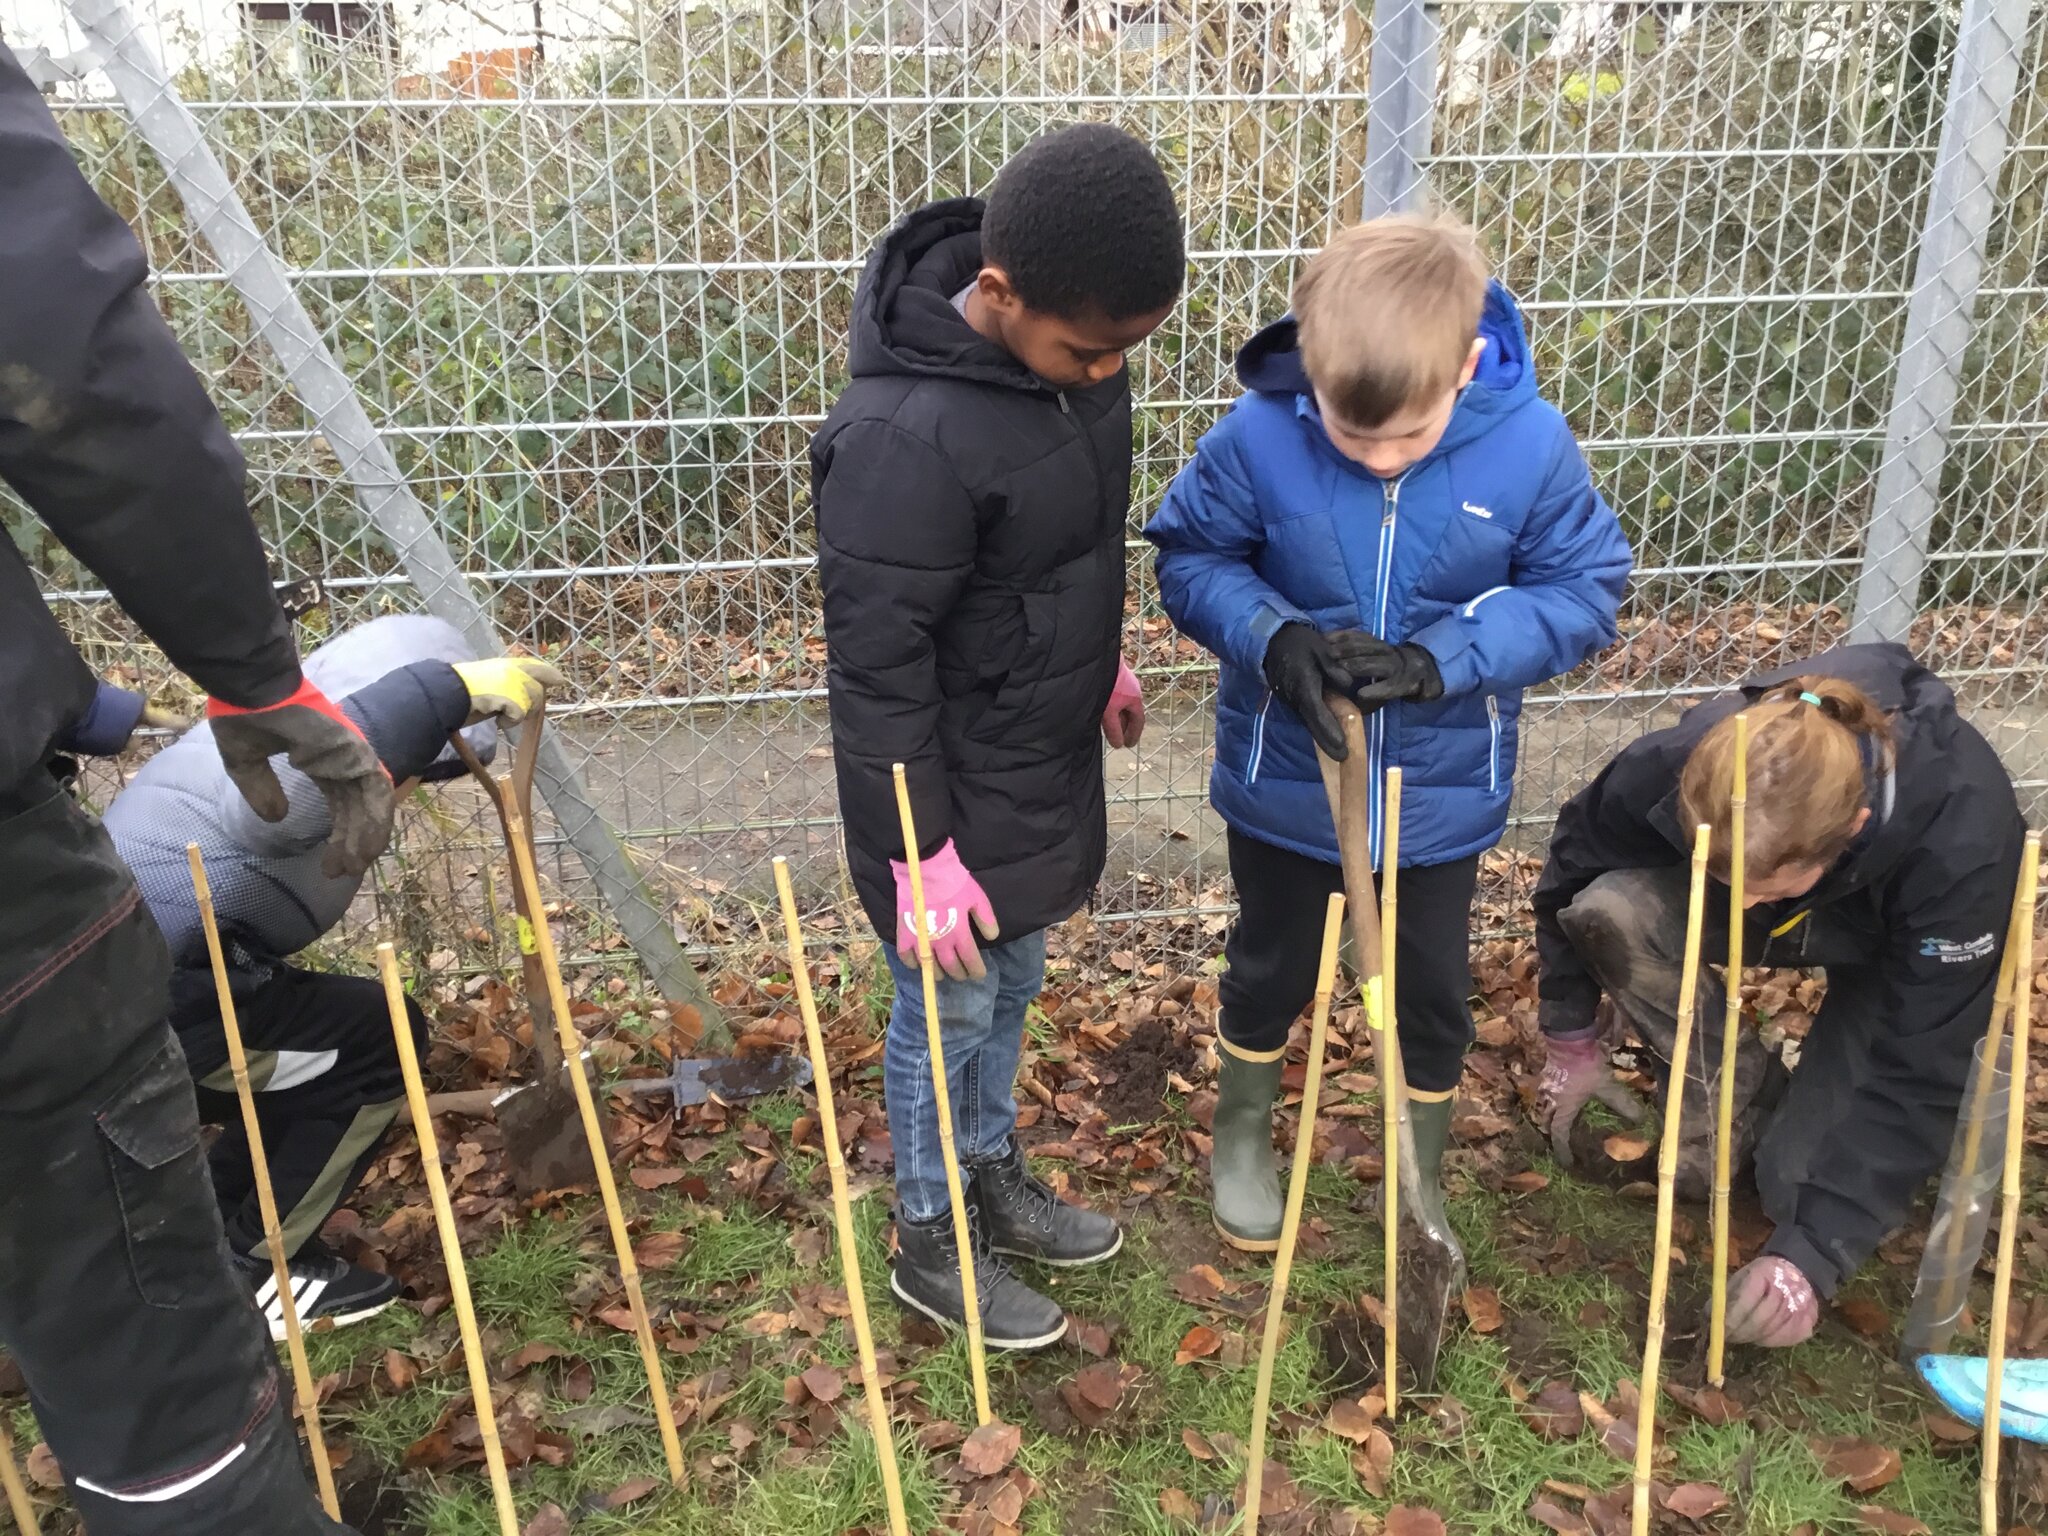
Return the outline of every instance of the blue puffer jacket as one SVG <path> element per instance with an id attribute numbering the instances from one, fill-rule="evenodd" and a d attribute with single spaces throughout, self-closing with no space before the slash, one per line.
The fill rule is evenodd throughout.
<path id="1" fill-rule="evenodd" d="M 1272 698 L 1262 671 L 1267 642 L 1282 624 L 1307 621 L 1326 633 L 1354 627 L 1427 647 L 1443 673 L 1444 695 L 1434 702 L 1391 705 L 1368 718 L 1375 784 L 1390 764 L 1404 769 L 1400 863 L 1438 864 L 1491 847 L 1506 827 L 1522 689 L 1567 671 L 1616 637 L 1615 616 L 1633 559 L 1619 522 L 1592 486 L 1587 466 L 1560 412 L 1538 397 L 1525 331 L 1512 297 L 1494 283 L 1480 327 L 1487 346 L 1473 383 L 1462 392 L 1439 446 L 1395 479 L 1383 481 L 1343 456 L 1323 432 L 1289 319 L 1268 327 L 1241 351 L 1237 372 L 1249 391 L 1202 440 L 1149 524 L 1163 604 L 1177 626 L 1222 659 L 1211 800 L 1227 823 L 1252 837 L 1333 863 L 1339 856 L 1312 739 L 1295 712 Z M 1375 865 L 1382 845 L 1376 794 L 1372 833 Z"/>

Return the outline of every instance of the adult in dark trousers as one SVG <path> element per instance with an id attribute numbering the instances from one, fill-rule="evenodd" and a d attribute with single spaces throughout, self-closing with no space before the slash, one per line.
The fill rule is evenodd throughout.
<path id="1" fill-rule="evenodd" d="M 292 769 L 281 774 L 290 809 L 279 823 L 264 822 L 233 792 L 212 729 L 203 722 L 144 764 L 106 810 L 105 823 L 171 950 L 171 1022 L 189 1063 L 204 1118 L 222 1128 L 209 1153 L 214 1189 L 237 1268 L 262 1309 L 274 1340 L 283 1338 L 283 1321 L 186 852 L 197 841 L 206 861 L 290 1265 L 292 1292 L 302 1320 L 343 1326 L 375 1316 L 399 1296 L 398 1283 L 383 1274 L 351 1265 L 321 1242 L 320 1227 L 361 1181 L 397 1116 L 404 1090 L 383 989 L 375 976 L 339 975 L 294 965 L 291 958 L 339 925 L 361 887 L 359 875 L 330 875 L 321 865 L 330 816 L 316 785 Z M 486 761 L 495 751 L 497 718 L 517 723 L 560 675 L 544 663 L 522 658 L 478 659 L 458 630 L 436 618 L 406 615 L 374 619 L 332 640 L 305 659 L 305 672 L 362 731 L 399 787 L 467 774 L 449 739 L 459 727 Z M 140 714 L 140 698 L 103 684 L 99 718 L 125 719 Z M 419 1049 L 425 1051 L 426 1019 L 408 998 Z"/>
<path id="2" fill-rule="evenodd" d="M 191 1079 L 166 1017 L 170 968 L 165 946 L 111 840 L 59 786 L 50 761 L 94 700 L 94 679 L 57 624 L 13 540 L 0 546 L 0 1000 L 0 1341 L 22 1369 L 36 1415 L 90 1536 L 294 1536 L 335 1530 L 310 1493 L 270 1339 L 231 1267 L 208 1181 Z M 360 873 L 385 846 L 392 788 L 363 735 L 303 676 L 244 500 L 243 461 L 145 290 L 146 262 L 128 226 L 87 187 L 51 115 L 7 48 L 0 46 L 0 476 L 175 664 L 209 693 L 213 730 L 230 778 L 260 815 L 283 815 L 283 795 L 268 762 L 282 753 L 318 786 L 331 811 L 330 867 Z"/>
<path id="3" fill-rule="evenodd" d="M 1729 1340 L 1780 1347 L 1804 1341 L 1818 1321 L 1819 1303 L 1863 1264 L 1946 1157 L 1975 1048 L 1987 1026 L 2024 836 L 2012 782 L 1988 742 L 1960 716 L 1951 689 L 1897 645 L 1848 646 L 1754 678 L 1624 749 L 1561 813 L 1537 897 L 1540 1020 L 1549 1053 L 1537 1100 L 1560 1161 L 1570 1164 L 1572 1123 L 1593 1097 L 1634 1118 L 1641 1110 L 1610 1073 L 1597 1010 L 1601 992 L 1667 1062 L 1675 1027 L 1694 828 L 1709 825 L 1712 878 L 1724 883 L 1729 866 L 1734 715 L 1749 716 L 1744 953 L 1752 966 L 1824 969 L 1828 988 L 1791 1072 L 1750 1032 L 1740 1038 L 1731 1151 L 1738 1167 L 1753 1155 L 1756 1187 L 1775 1228 L 1762 1253 L 1730 1281 Z M 1709 892 L 1694 1048 L 1683 1103 L 1679 1193 L 1704 1199 L 1713 1169 L 1728 894 Z"/>

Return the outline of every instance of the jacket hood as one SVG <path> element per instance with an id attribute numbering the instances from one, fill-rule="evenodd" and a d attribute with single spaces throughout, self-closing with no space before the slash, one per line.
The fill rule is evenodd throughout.
<path id="1" fill-rule="evenodd" d="M 975 332 L 951 303 L 982 267 L 981 232 L 984 205 L 980 199 L 962 198 L 928 205 L 903 218 L 872 252 L 856 290 L 850 337 L 850 371 L 855 378 L 900 376 L 946 378 L 1044 392 L 1047 388 L 1006 350 Z"/>
<path id="2" fill-rule="evenodd" d="M 1433 452 L 1456 448 L 1483 435 L 1503 416 L 1536 396 L 1537 386 L 1524 323 L 1514 298 L 1500 282 L 1490 281 L 1478 333 L 1486 345 L 1472 383 L 1462 391 L 1442 440 Z M 1299 397 L 1308 412 L 1315 412 L 1313 389 L 1301 361 L 1296 321 L 1290 314 L 1260 330 L 1239 352 L 1236 367 L 1243 387 L 1260 394 Z"/>

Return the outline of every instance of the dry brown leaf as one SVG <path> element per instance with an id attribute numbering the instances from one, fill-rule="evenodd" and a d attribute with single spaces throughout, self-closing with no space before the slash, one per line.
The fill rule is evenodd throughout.
<path id="1" fill-rule="evenodd" d="M 1369 1493 L 1376 1498 L 1385 1498 L 1394 1455 L 1394 1447 L 1391 1439 L 1384 1430 L 1374 1424 L 1365 1439 L 1350 1457 L 1353 1470 Z"/>
<path id="2" fill-rule="evenodd" d="M 1888 1333 L 1891 1327 L 1891 1317 L 1883 1303 L 1873 1298 L 1858 1296 L 1839 1301 L 1836 1308 L 1843 1320 L 1855 1333 L 1867 1338 L 1875 1338 Z"/>
<path id="3" fill-rule="evenodd" d="M 648 1166 L 633 1168 L 630 1173 L 631 1182 L 641 1190 L 652 1191 L 693 1177 L 686 1168 Z"/>
<path id="4" fill-rule="evenodd" d="M 1861 1524 L 1886 1536 L 1932 1536 L 1929 1527 L 1914 1517 L 1875 1505 L 1858 1506 L 1858 1519 Z"/>
<path id="5" fill-rule="evenodd" d="M 1218 1459 L 1218 1453 L 1208 1439 L 1200 1432 L 1192 1428 L 1184 1428 L 1181 1435 L 1183 1445 L 1194 1459 L 1200 1462 L 1212 1462 Z"/>
<path id="6" fill-rule="evenodd" d="M 1980 1430 L 1947 1413 L 1935 1411 L 1923 1415 L 1923 1423 L 1931 1439 L 1939 1446 L 1962 1446 L 1978 1444 L 1982 1438 Z"/>
<path id="7" fill-rule="evenodd" d="M 604 1508 L 609 1509 L 624 1508 L 645 1498 L 660 1488 L 662 1484 L 659 1479 L 651 1477 L 639 1477 L 624 1482 L 605 1495 L 601 1501 Z"/>
<path id="8" fill-rule="evenodd" d="M 1111 1336 L 1107 1328 L 1101 1324 L 1070 1318 L 1070 1340 L 1084 1352 L 1098 1359 L 1107 1358 L 1111 1348 Z"/>
<path id="9" fill-rule="evenodd" d="M 1415 1506 L 1395 1505 L 1388 1511 L 1384 1526 L 1385 1536 L 1447 1536 L 1443 1520 L 1435 1512 Z"/>
<path id="10" fill-rule="evenodd" d="M 409 1357 L 399 1350 L 393 1348 L 386 1351 L 383 1367 L 383 1376 L 388 1387 L 394 1392 L 403 1392 L 411 1386 L 418 1376 L 418 1367 Z"/>
<path id="11" fill-rule="evenodd" d="M 1639 1161 L 1648 1156 L 1652 1145 L 1647 1139 L 1625 1134 L 1613 1134 L 1604 1139 L 1603 1147 L 1608 1157 L 1617 1163 L 1630 1163 Z"/>
<path id="12" fill-rule="evenodd" d="M 1202 1509 L 1191 1496 L 1179 1488 L 1168 1488 L 1159 1495 L 1158 1504 L 1161 1511 L 1167 1518 L 1192 1524 L 1200 1521 Z"/>
<path id="13" fill-rule="evenodd" d="M 1175 1364 L 1183 1366 L 1215 1354 L 1222 1346 L 1223 1340 L 1220 1334 L 1211 1328 L 1197 1324 L 1185 1333 L 1176 1351 Z"/>
<path id="14" fill-rule="evenodd" d="M 1902 1472 L 1902 1459 L 1898 1451 L 1858 1437 L 1840 1436 L 1809 1439 L 1809 1447 L 1830 1478 L 1843 1483 L 1857 1493 L 1869 1493 L 1890 1485 Z"/>
<path id="15" fill-rule="evenodd" d="M 1550 1180 L 1548 1176 L 1533 1170 L 1529 1170 L 1509 1175 L 1501 1181 L 1503 1188 L 1511 1193 L 1524 1195 L 1536 1193 L 1548 1187 Z"/>
<path id="16" fill-rule="evenodd" d="M 802 1384 L 815 1400 L 828 1403 L 837 1400 L 845 1391 L 845 1379 L 840 1371 L 824 1364 L 810 1366 L 801 1375 Z"/>
<path id="17" fill-rule="evenodd" d="M 1377 1394 L 1365 1399 L 1341 1399 L 1333 1404 L 1325 1420 L 1325 1427 L 1332 1433 L 1358 1444 L 1364 1444 L 1374 1431 L 1375 1422 L 1383 1408 L 1383 1400 Z"/>
<path id="18" fill-rule="evenodd" d="M 523 1528 L 521 1536 L 568 1536 L 572 1529 L 572 1524 L 567 1514 L 557 1505 L 551 1503 L 544 1506 Z"/>
<path id="19" fill-rule="evenodd" d="M 1729 1500 L 1725 1492 L 1715 1485 L 1700 1483 L 1686 1483 L 1672 1489 L 1664 1499 L 1664 1506 L 1673 1513 L 1694 1521 L 1703 1520 L 1727 1507 Z"/>
<path id="20" fill-rule="evenodd" d="M 1705 1423 L 1719 1427 L 1738 1422 L 1745 1417 L 1746 1411 L 1740 1402 L 1721 1390 L 1710 1386 L 1690 1389 L 1671 1382 L 1663 1386 L 1664 1393 Z"/>
<path id="21" fill-rule="evenodd" d="M 960 1462 L 962 1470 L 975 1477 L 989 1477 L 1005 1471 L 1021 1449 L 1021 1427 L 997 1421 L 976 1428 L 961 1445 Z"/>
<path id="22" fill-rule="evenodd" d="M 1592 1536 L 1592 1528 L 1583 1514 L 1560 1505 L 1547 1496 L 1539 1493 L 1527 1510 L 1528 1518 L 1561 1536 Z"/>
<path id="23" fill-rule="evenodd" d="M 642 1270 L 659 1270 L 671 1267 L 681 1258 L 689 1243 L 686 1235 L 679 1231 L 663 1231 L 650 1234 L 634 1247 L 634 1255 Z"/>
<path id="24" fill-rule="evenodd" d="M 1490 1334 L 1499 1330 L 1503 1323 L 1502 1309 L 1497 1291 L 1490 1287 L 1472 1287 L 1464 1291 L 1462 1298 L 1463 1308 L 1473 1331 L 1482 1334 Z"/>
<path id="25" fill-rule="evenodd" d="M 38 1442 L 29 1453 L 25 1464 L 28 1477 L 44 1490 L 59 1490 L 65 1486 L 63 1473 L 56 1458 L 46 1442 Z"/>
<path id="26" fill-rule="evenodd" d="M 1538 1437 L 1549 1444 L 1576 1439 L 1584 1430 L 1587 1420 L 1586 1411 L 1576 1394 L 1563 1382 L 1553 1381 L 1547 1383 L 1525 1402 L 1517 1405 L 1516 1412 Z"/>

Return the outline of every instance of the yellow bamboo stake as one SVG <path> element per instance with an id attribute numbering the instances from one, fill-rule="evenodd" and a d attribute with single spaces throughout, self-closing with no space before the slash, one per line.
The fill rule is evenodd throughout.
<path id="1" fill-rule="evenodd" d="M 40 1536 L 40 1529 L 32 1502 L 18 1468 L 14 1441 L 4 1421 L 0 1419 L 0 1486 L 4 1486 L 6 1500 L 20 1536 Z"/>
<path id="2" fill-rule="evenodd" d="M 937 1000 L 936 969 L 930 946 L 930 912 L 926 905 L 919 845 L 904 766 L 897 762 L 892 769 L 911 890 L 916 941 L 940 1143 L 960 1269 L 970 1367 L 978 1425 L 992 1423 L 977 1280 L 974 1271 L 973 1248 L 957 1154 L 949 1086 L 944 1064 L 942 1036 Z M 884 935 L 885 942 L 894 942 L 892 935 Z M 964 912 L 961 921 L 972 921 Z"/>
<path id="3" fill-rule="evenodd" d="M 1741 1005 L 1745 903 L 1746 823 L 1748 729 L 1747 715 L 1739 712 L 1734 719 L 1733 773 L 1731 790 L 1729 888 L 1729 952 L 1721 1049 L 1715 1171 L 1712 1210 L 1712 1283 L 1707 1374 L 1711 1384 L 1719 1388 L 1726 1382 L 1724 1365 L 1731 1210 L 1732 1119 Z"/>
<path id="4" fill-rule="evenodd" d="M 549 923 L 544 912 L 533 855 L 530 830 L 522 817 L 518 796 L 506 785 L 503 806 L 515 877 L 523 891 L 560 1047 L 588 1145 L 652 1401 L 656 1423 L 672 1485 L 681 1489 L 688 1480 L 674 1413 L 636 1259 L 618 1193 L 609 1150 L 588 1079 L 582 1042 L 573 1022 Z"/>
<path id="5" fill-rule="evenodd" d="M 881 1471 L 892 1536 L 909 1536 L 909 1527 L 886 1400 L 881 1385 L 857 1247 L 845 1164 L 839 1139 L 828 1064 L 806 961 L 800 925 L 786 859 L 777 855 L 772 864 L 784 924 L 792 976 L 812 1064 L 822 1138 L 831 1185 L 842 1267 L 871 1425 Z"/>
<path id="6" fill-rule="evenodd" d="M 1342 893 L 1333 893 L 1328 901 L 1308 1050 L 1308 1060 L 1282 1230 L 1277 1250 L 1259 1360 L 1249 1442 L 1243 1536 L 1256 1536 L 1260 1514 L 1267 1425 L 1274 1369 L 1313 1146 L 1315 1121 L 1320 1089 L 1334 976 L 1340 948 L 1345 899 Z"/>
<path id="7" fill-rule="evenodd" d="M 317 1388 L 307 1355 L 291 1279 L 273 1187 L 211 893 L 199 844 L 189 843 L 187 853 L 192 883 L 212 969 L 229 1062 L 240 1106 L 253 1179 L 279 1303 L 297 1400 L 322 1505 L 330 1519 L 340 1520 L 338 1495 L 320 1421 Z"/>
<path id="8" fill-rule="evenodd" d="M 393 946 L 388 942 L 377 945 L 377 960 L 396 1041 L 402 1075 L 445 1262 L 501 1536 L 521 1536 L 497 1425 L 491 1386 L 437 1140 L 427 1100 Z"/>
<path id="9" fill-rule="evenodd" d="M 1385 771 L 1380 929 L 1381 957 L 1379 984 L 1381 996 L 1383 1144 L 1383 1242 L 1384 1254 L 1383 1377 L 1386 1414 L 1391 1421 L 1398 1413 L 1398 1229 L 1399 1213 L 1398 1150 L 1406 1097 L 1404 1065 L 1398 1038 L 1395 984 L 1398 868 L 1402 770 L 1396 766 Z"/>
<path id="10" fill-rule="evenodd" d="M 2021 1166 L 2026 1137 L 2028 1061 L 2032 1012 L 2034 924 L 2040 867 L 2040 833 L 2027 834 L 2020 874 L 2018 951 L 2014 979 L 2009 1104 L 2004 1163 L 2001 1220 L 1987 1348 L 1986 1400 L 1981 1457 L 1980 1508 L 1984 1536 L 1998 1536 L 1997 1490 L 2001 1449 L 2000 1398 L 2017 1236 L 2021 1218 Z"/>
<path id="11" fill-rule="evenodd" d="M 1637 1442 L 1633 1485 L 1632 1536 L 1649 1536 L 1655 1417 L 1665 1323 L 1681 1113 L 1695 1006 L 1697 976 L 1702 942 L 1709 829 L 1704 823 L 1697 828 L 1692 860 L 1688 915 L 1658 1170 L 1658 1199 L 1646 1338 L 1637 1423 Z"/>

